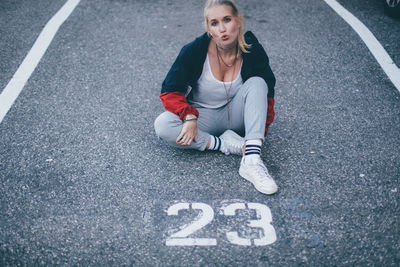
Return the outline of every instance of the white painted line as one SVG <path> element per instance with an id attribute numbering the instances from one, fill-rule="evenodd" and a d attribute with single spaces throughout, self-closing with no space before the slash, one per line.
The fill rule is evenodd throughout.
<path id="1" fill-rule="evenodd" d="M 20 93 L 46 51 L 59 28 L 72 12 L 81 0 L 68 0 L 64 5 L 48 22 L 45 26 L 32 47 L 23 61 L 3 91 L 0 95 L 0 124 Z"/>
<path id="2" fill-rule="evenodd" d="M 170 238 L 166 240 L 166 246 L 215 246 L 218 244 L 217 243 L 216 239 L 202 238 L 174 238 L 172 239 Z"/>
<path id="3" fill-rule="evenodd" d="M 348 11 L 335 0 L 324 0 L 327 4 L 347 22 L 361 38 L 367 46 L 380 65 L 394 85 L 400 93 L 400 70 L 395 64 L 389 55 L 383 47 L 369 29 L 359 20 L 351 13 Z"/>

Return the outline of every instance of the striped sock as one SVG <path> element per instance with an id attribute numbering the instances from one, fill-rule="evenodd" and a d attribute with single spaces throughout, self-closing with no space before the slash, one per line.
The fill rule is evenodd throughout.
<path id="1" fill-rule="evenodd" d="M 218 137 L 211 135 L 210 138 L 211 138 L 211 142 L 209 148 L 206 150 L 220 150 L 221 146 L 221 139 Z"/>
<path id="2" fill-rule="evenodd" d="M 259 158 L 261 153 L 261 147 L 262 143 L 261 140 L 255 139 L 257 140 L 247 140 L 245 143 L 245 161 L 248 160 L 252 161 L 251 160 Z"/>

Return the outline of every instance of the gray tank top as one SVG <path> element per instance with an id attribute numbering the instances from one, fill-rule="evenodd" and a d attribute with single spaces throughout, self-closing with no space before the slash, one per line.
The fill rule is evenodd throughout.
<path id="1" fill-rule="evenodd" d="M 204 63 L 202 73 L 197 83 L 197 88 L 192 89 L 188 97 L 188 101 L 191 105 L 203 107 L 208 108 L 218 108 L 223 106 L 227 104 L 227 92 L 231 86 L 229 94 L 229 102 L 234 97 L 243 83 L 241 75 L 241 71 L 242 63 L 241 64 L 239 72 L 236 78 L 232 82 L 232 87 L 230 82 L 225 82 L 225 88 L 224 86 L 224 82 L 216 79 L 212 73 L 209 60 L 208 53 L 206 59 Z"/>

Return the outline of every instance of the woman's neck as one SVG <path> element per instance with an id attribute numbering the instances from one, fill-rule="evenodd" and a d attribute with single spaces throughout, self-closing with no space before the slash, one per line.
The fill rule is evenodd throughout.
<path id="1" fill-rule="evenodd" d="M 215 46 L 216 50 L 217 49 L 219 50 L 215 52 L 217 52 L 224 57 L 230 57 L 234 55 L 236 56 L 238 47 L 237 48 L 237 44 L 233 43 L 232 45 L 228 46 L 222 47 L 217 44 Z"/>

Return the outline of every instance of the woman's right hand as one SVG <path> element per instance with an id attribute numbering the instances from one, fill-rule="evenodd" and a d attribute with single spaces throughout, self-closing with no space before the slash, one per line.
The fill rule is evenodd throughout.
<path id="1" fill-rule="evenodd" d="M 192 141 L 197 142 L 197 135 L 198 131 L 197 126 L 197 120 L 190 120 L 192 121 L 188 121 L 184 122 L 182 129 L 179 135 L 176 140 L 176 143 L 179 145 L 186 146 L 191 145 Z M 194 115 L 190 116 L 189 114 L 185 119 L 189 119 L 196 118 Z"/>

